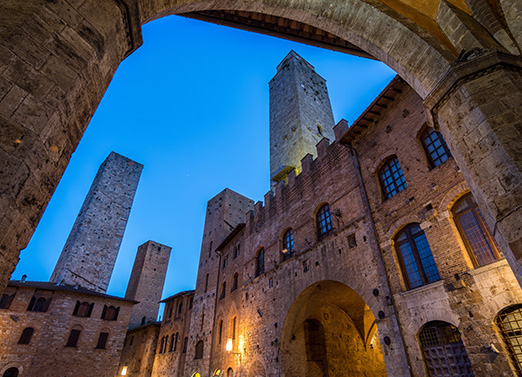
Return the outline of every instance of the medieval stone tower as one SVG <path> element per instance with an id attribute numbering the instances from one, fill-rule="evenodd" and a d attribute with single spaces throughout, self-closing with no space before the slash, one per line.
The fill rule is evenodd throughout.
<path id="1" fill-rule="evenodd" d="M 100 292 L 105 292 L 109 283 L 124 232 L 143 166 L 112 151 L 100 168 L 89 191 L 53 272 L 50 281 L 58 283 L 63 282 L 67 284 L 80 286 Z"/>
<path id="2" fill-rule="evenodd" d="M 222 255 L 218 250 L 227 237 L 236 230 L 240 230 L 246 221 L 247 213 L 254 208 L 254 201 L 229 189 L 226 189 L 208 201 L 205 219 L 204 231 L 200 256 L 199 265 L 190 330 L 189 349 L 194 349 L 197 342 L 203 341 L 210 346 L 212 333 L 216 302 L 219 290 L 218 283 L 222 277 L 228 264 L 234 263 L 234 255 Z M 206 347 L 201 359 L 193 361 L 200 366 L 209 364 L 211 347 Z M 240 245 L 238 245 L 238 253 L 241 253 Z"/>
<path id="3" fill-rule="evenodd" d="M 301 159 L 308 153 L 316 157 L 316 144 L 324 137 L 332 141 L 335 137 L 333 132 L 334 120 L 325 80 L 315 72 L 313 66 L 292 50 L 277 67 L 277 73 L 269 84 L 270 106 L 270 177 L 273 182 L 284 180 L 293 167 L 297 169 L 297 174 L 301 169 Z"/>
<path id="4" fill-rule="evenodd" d="M 139 247 L 125 296 L 125 298 L 140 301 L 133 308 L 128 328 L 132 328 L 156 321 L 163 287 L 171 251 L 171 247 L 166 246 L 152 241 L 148 241 Z"/>

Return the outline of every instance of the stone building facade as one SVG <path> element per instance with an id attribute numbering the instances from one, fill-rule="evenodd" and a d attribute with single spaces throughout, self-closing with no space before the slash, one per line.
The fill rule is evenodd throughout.
<path id="1" fill-rule="evenodd" d="M 521 374 L 522 291 L 499 246 L 495 241 L 452 153 L 453 147 L 439 131 L 430 127 L 421 98 L 401 78 L 395 78 L 350 127 L 343 119 L 333 129 L 335 140 L 322 139 L 313 151 L 307 150 L 299 164 L 302 168 L 287 171 L 265 196 L 264 203 L 256 203 L 228 189 L 209 200 L 192 313 L 185 313 L 184 327 L 190 322 L 182 376 L 243 376 L 247 377 L 300 376 L 512 376 Z M 180 375 L 179 358 L 159 354 L 169 347 L 168 335 L 173 333 L 165 322 L 166 308 L 157 347 L 157 355 L 152 376 L 163 375 L 165 369 Z M 285 60 L 313 71 L 313 67 L 292 52 Z M 317 90 L 327 98 L 326 89 L 296 85 L 298 91 Z M 280 127 L 285 122 L 274 122 L 271 117 L 271 127 Z M 270 86 L 277 86 L 277 74 Z M 270 130 L 275 134 L 285 134 L 280 130 Z M 290 161 L 283 166 L 297 166 Z"/>
<path id="2" fill-rule="evenodd" d="M 113 377 L 116 373 L 124 338 L 134 301 L 68 285 L 59 285 L 49 282 L 33 282 L 11 281 L 2 296 L 0 306 L 0 376 L 9 376 L 13 375 L 30 377 L 35 376 L 49 377 L 54 376 L 66 376 L 70 377 L 85 376 Z"/>
<path id="3" fill-rule="evenodd" d="M 99 377 L 111 377 L 117 374 L 124 341 L 129 325 L 133 327 L 144 325 L 139 331 L 146 334 L 148 342 L 154 345 L 149 363 L 152 368 L 156 341 L 154 329 L 159 329 L 156 319 L 171 248 L 153 241 L 148 241 L 139 247 L 125 298 L 106 295 L 105 290 L 110 280 L 118 251 L 143 166 L 112 151 L 101 166 L 91 187 L 63 250 L 50 282 L 11 281 L 0 298 L 0 377 L 64 376 Z"/>

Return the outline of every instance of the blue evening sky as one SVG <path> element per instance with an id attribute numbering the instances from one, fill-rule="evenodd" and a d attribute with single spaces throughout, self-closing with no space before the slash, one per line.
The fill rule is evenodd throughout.
<path id="1" fill-rule="evenodd" d="M 27 248 L 22 251 L 20 261 L 12 277 L 17 280 L 25 273 L 29 280 L 44 281 L 48 280 L 99 166 L 112 150 L 145 165 L 109 288 L 108 294 L 124 295 L 138 245 L 150 240 L 171 246 L 172 250 L 163 297 L 195 287 L 195 283 L 207 200 L 227 187 L 258 202 L 269 189 L 269 129 L 268 82 L 276 74 L 276 67 L 292 48 L 312 64 L 320 75 L 326 79 L 336 123 L 344 118 L 351 124 L 396 74 L 382 63 L 275 38 L 174 16 L 169 16 L 143 26 L 143 45 L 121 64 L 71 160 Z"/>

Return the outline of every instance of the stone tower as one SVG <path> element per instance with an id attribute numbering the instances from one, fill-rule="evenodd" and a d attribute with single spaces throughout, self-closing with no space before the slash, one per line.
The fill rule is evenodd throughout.
<path id="1" fill-rule="evenodd" d="M 99 169 L 72 229 L 49 281 L 79 286 L 100 292 L 106 292 L 125 229 L 132 204 L 143 167 L 144 166 L 114 152 L 111 152 Z"/>
<path id="2" fill-rule="evenodd" d="M 254 208 L 254 201 L 227 188 L 208 201 L 207 205 L 204 228 L 195 293 L 190 326 L 190 332 L 191 336 L 189 340 L 188 349 L 193 351 L 197 340 L 201 340 L 210 345 L 213 328 L 213 323 L 219 275 L 221 271 L 220 266 L 223 262 L 221 257 L 216 250 L 225 239 L 245 223 L 249 211 Z M 197 370 L 205 370 L 209 368 L 211 347 L 205 347 L 202 359 L 192 361 Z"/>
<path id="3" fill-rule="evenodd" d="M 125 296 L 125 298 L 140 301 L 133 308 L 129 324 L 129 328 L 133 328 L 148 323 L 156 321 L 157 317 L 164 283 L 171 250 L 172 248 L 152 241 L 148 241 L 140 246 L 139 246 L 131 275 Z"/>
<path id="4" fill-rule="evenodd" d="M 332 141 L 335 137 L 333 132 L 334 120 L 325 80 L 314 71 L 314 67 L 293 51 L 290 52 L 277 67 L 277 73 L 269 84 L 270 106 L 270 178 L 274 183 L 286 179 L 288 173 L 295 167 L 299 173 L 301 159 L 308 153 L 316 157 L 316 144 L 324 137 Z"/>

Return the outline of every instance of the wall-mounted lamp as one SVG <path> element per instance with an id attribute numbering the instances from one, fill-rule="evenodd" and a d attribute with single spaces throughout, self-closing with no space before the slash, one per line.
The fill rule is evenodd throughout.
<path id="1" fill-rule="evenodd" d="M 226 344 L 226 348 L 225 348 L 228 353 L 235 355 L 239 355 L 239 360 L 241 365 L 241 353 L 239 352 L 231 352 L 233 348 L 233 340 L 230 338 L 228 338 Z"/>
<path id="2" fill-rule="evenodd" d="M 121 375 L 122 376 L 128 375 L 127 374 L 127 366 L 125 366 L 122 368 Z"/>

